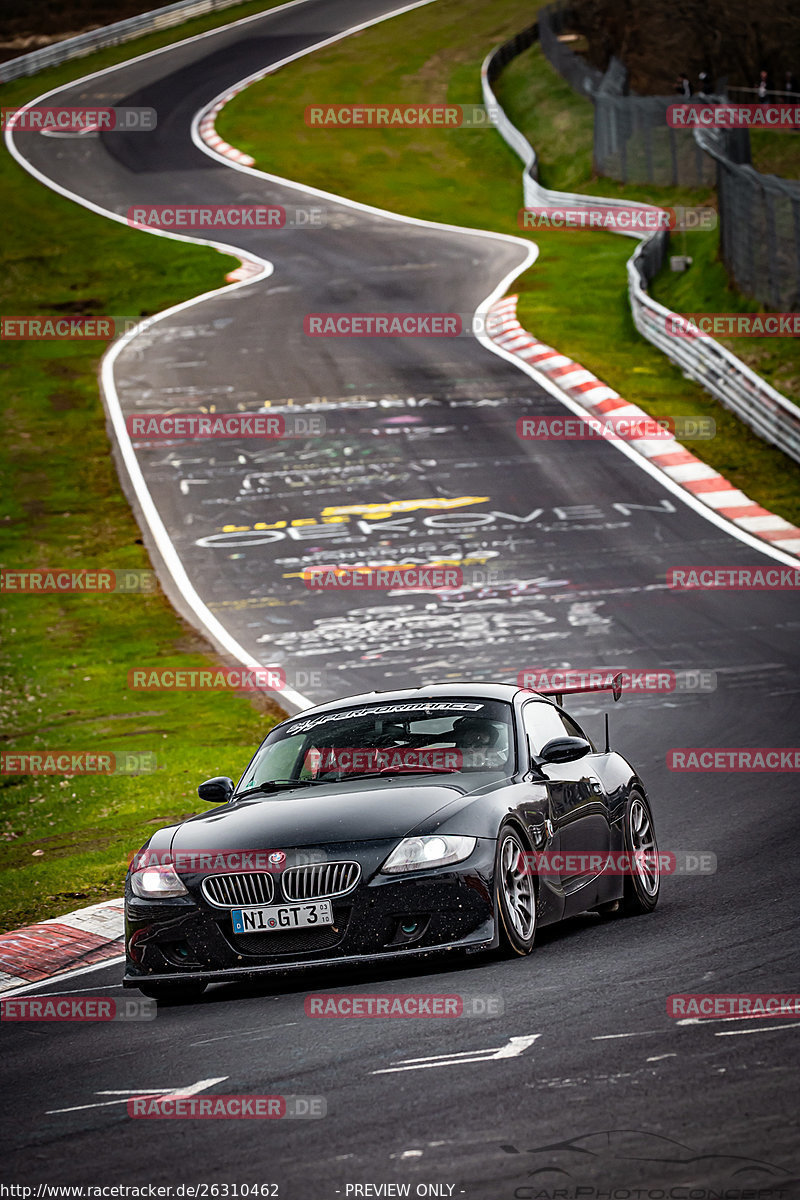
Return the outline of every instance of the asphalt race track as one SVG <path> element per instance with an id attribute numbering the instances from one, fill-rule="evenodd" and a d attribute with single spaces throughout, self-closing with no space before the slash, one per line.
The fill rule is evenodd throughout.
<path id="1" fill-rule="evenodd" d="M 116 357 L 114 377 L 123 413 L 198 411 L 199 404 L 324 415 L 326 435 L 259 446 L 252 442 L 133 443 L 140 469 L 189 578 L 203 602 L 250 657 L 284 667 L 290 682 L 313 702 L 352 692 L 458 678 L 513 679 L 523 666 L 592 665 L 714 671 L 716 690 L 627 697 L 612 713 L 612 744 L 633 759 L 651 791 L 661 847 L 716 854 L 716 875 L 665 879 L 660 906 L 651 917 L 605 923 L 590 915 L 543 933 L 530 959 L 305 978 L 249 989 L 215 986 L 193 1006 L 161 1006 L 154 1023 L 3 1025 L 4 1176 L 15 1183 L 278 1184 L 281 1200 L 403 1193 L 353 1191 L 354 1184 L 439 1185 L 432 1195 L 521 1200 L 576 1189 L 694 1188 L 693 1200 L 710 1200 L 714 1187 L 739 1200 L 746 1188 L 800 1195 L 797 1135 L 797 1022 L 787 1019 L 677 1023 L 665 1013 L 670 994 L 800 992 L 796 930 L 797 788 L 791 773 L 671 773 L 665 763 L 670 747 L 787 747 L 798 736 L 798 607 L 791 591 L 675 593 L 665 583 L 668 568 L 681 565 L 771 565 L 777 560 L 707 519 L 609 442 L 520 442 L 517 418 L 565 411 L 556 399 L 475 339 L 313 339 L 302 325 L 310 312 L 471 312 L 526 260 L 523 243 L 394 220 L 221 165 L 191 143 L 190 127 L 197 110 L 250 73 L 397 6 L 372 0 L 310 0 L 68 87 L 47 103 L 149 105 L 159 112 L 155 133 L 57 139 L 19 132 L 15 145 L 32 167 L 56 185 L 118 215 L 134 204 L 272 204 L 323 210 L 320 224 L 219 237 L 274 264 L 270 276 L 210 298 L 157 322 Z M 328 1112 L 321 1120 L 137 1122 L 126 1115 L 128 1094 L 197 1086 L 216 1093 L 322 1096 Z M 437 560 L 462 559 L 468 584 L 456 594 L 309 592 L 298 573 L 310 565 Z M 302 1006 L 307 991 L 494 996 L 503 1013 L 453 1020 L 312 1020 Z M 28 994 L 121 994 L 118 963 Z M 571 707 L 599 738 L 602 704 L 592 698 Z M 472 568 L 498 571 L 500 581 L 486 590 Z"/>

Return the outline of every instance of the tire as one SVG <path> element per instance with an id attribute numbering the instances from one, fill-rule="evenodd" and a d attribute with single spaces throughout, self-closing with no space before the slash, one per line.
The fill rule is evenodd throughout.
<path id="1" fill-rule="evenodd" d="M 532 952 L 536 931 L 536 893 L 534 877 L 526 867 L 529 851 L 521 834 L 513 827 L 505 827 L 499 834 L 495 863 L 494 885 L 500 956 L 505 957 L 524 956 Z"/>
<path id="2" fill-rule="evenodd" d="M 660 868 L 654 822 L 649 803 L 640 792 L 632 792 L 626 808 L 624 834 L 625 850 L 631 854 L 641 851 L 646 851 L 649 858 L 632 864 L 630 874 L 625 876 L 624 892 L 620 907 L 620 915 L 625 916 L 643 915 L 652 912 L 658 903 L 660 891 Z"/>
<path id="3" fill-rule="evenodd" d="M 205 982 L 191 981 L 174 983 L 158 982 L 136 984 L 138 988 L 145 996 L 161 1001 L 170 1003 L 191 1003 L 200 998 L 207 986 Z"/>

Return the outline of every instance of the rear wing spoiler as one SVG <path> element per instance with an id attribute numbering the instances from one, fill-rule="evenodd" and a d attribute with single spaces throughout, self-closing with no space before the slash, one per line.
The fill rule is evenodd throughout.
<path id="1" fill-rule="evenodd" d="M 565 695 L 603 691 L 611 691 L 615 703 L 621 698 L 624 682 L 623 672 L 609 673 L 597 680 L 594 676 L 602 676 L 602 672 L 565 669 L 561 671 L 555 671 L 551 673 L 554 677 L 563 676 L 565 680 L 564 684 L 556 687 L 531 689 L 544 696 L 553 697 L 559 706 L 563 706 L 563 699 Z M 588 681 L 584 683 L 572 684 L 569 677 L 576 678 L 582 676 L 588 677 Z"/>

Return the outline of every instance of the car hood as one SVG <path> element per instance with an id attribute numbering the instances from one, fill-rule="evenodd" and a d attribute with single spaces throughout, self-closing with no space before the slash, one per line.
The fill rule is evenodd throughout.
<path id="1" fill-rule="evenodd" d="M 337 784 L 315 786 L 272 796 L 247 797 L 191 818 L 175 828 L 170 848 L 175 851 L 240 850 L 266 850 L 344 842 L 400 838 L 440 809 L 465 793 L 465 789 L 454 784 L 421 784 L 417 781 L 360 781 L 349 785 L 346 792 Z"/>

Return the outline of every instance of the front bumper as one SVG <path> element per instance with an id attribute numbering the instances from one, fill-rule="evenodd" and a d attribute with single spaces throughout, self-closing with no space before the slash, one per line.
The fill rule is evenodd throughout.
<path id="1" fill-rule="evenodd" d="M 289 963 L 227 968 L 223 970 L 202 970 L 189 972 L 143 975 L 126 972 L 122 981 L 123 987 L 135 988 L 144 983 L 211 982 L 229 982 L 256 980 L 268 976 L 282 976 L 328 968 L 368 966 L 412 959 L 418 960 L 439 954 L 476 953 L 489 950 L 496 945 L 496 937 L 480 940 L 465 940 L 460 943 L 344 957 L 296 961 Z"/>
<path id="2" fill-rule="evenodd" d="M 200 889 L 203 875 L 183 875 L 190 896 L 158 901 L 140 900 L 126 884 L 125 911 L 127 965 L 123 984 L 132 988 L 143 982 L 216 981 L 248 978 L 342 965 L 355 965 L 455 951 L 477 952 L 497 944 L 492 884 L 495 842 L 480 838 L 470 859 L 450 867 L 411 873 L 406 876 L 382 876 L 376 872 L 394 844 L 353 844 L 323 848 L 328 859 L 355 858 L 362 866 L 362 880 L 352 893 L 332 899 L 334 925 L 309 930 L 241 935 L 233 934 L 230 912 L 210 905 Z M 415 922 L 418 928 L 410 936 L 401 927 Z"/>

